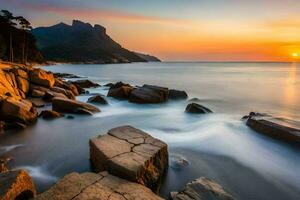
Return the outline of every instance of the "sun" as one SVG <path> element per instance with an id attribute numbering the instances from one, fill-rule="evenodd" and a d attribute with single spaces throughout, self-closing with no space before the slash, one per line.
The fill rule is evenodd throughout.
<path id="1" fill-rule="evenodd" d="M 300 56 L 299 55 L 298 53 L 292 53 L 292 57 L 296 58 Z"/>

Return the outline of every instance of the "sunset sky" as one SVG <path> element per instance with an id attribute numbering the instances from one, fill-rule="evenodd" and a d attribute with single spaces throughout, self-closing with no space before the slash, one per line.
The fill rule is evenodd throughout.
<path id="1" fill-rule="evenodd" d="M 79 19 L 93 24 L 97 23 L 106 27 L 109 35 L 125 47 L 131 50 L 152 54 L 164 60 L 173 61 L 291 61 L 299 59 L 300 53 L 300 0 L 168 0 L 153 0 L 149 1 L 133 0 L 70 0 L 66 1 L 58 0 L 0 0 L 1 9 L 8 9 L 16 15 L 21 15 L 29 19 L 34 27 L 43 26 L 49 26 L 59 22 L 71 23 L 72 19 Z"/>

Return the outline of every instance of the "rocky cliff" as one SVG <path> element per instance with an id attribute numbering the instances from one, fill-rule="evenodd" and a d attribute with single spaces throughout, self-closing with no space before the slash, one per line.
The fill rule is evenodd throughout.
<path id="1" fill-rule="evenodd" d="M 105 63 L 116 63 L 139 62 L 147 62 L 147 60 L 133 52 L 126 49 L 116 42 L 106 33 L 106 29 L 100 25 L 96 25 L 92 26 L 91 24 L 82 22 L 77 20 L 74 20 L 71 26 L 64 23 L 60 23 L 49 27 L 40 27 L 33 30 L 32 33 L 37 38 L 38 45 L 46 59 L 52 61 L 60 62 Z"/>

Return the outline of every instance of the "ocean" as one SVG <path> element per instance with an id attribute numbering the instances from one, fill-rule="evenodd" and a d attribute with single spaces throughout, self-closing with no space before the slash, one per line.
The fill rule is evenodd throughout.
<path id="1" fill-rule="evenodd" d="M 80 172 L 91 171 L 89 156 L 89 138 L 106 133 L 109 129 L 122 125 L 130 125 L 143 130 L 167 143 L 169 147 L 170 159 L 170 165 L 160 192 L 163 197 L 168 197 L 170 191 L 181 190 L 186 183 L 201 176 L 210 178 L 218 182 L 238 200 L 300 200 L 300 149 L 257 133 L 246 126 L 244 121 L 239 120 L 245 115 L 252 111 L 272 114 L 277 117 L 284 118 L 286 122 L 298 126 L 300 122 L 300 64 L 294 63 L 212 63 L 190 62 L 162 62 L 160 63 L 148 63 L 83 65 L 62 64 L 44 67 L 48 71 L 71 73 L 87 78 L 102 85 L 111 82 L 121 81 L 135 85 L 152 84 L 186 91 L 190 98 L 198 98 L 200 103 L 213 111 L 213 113 L 204 115 L 190 115 L 184 112 L 188 101 L 171 101 L 167 103 L 156 105 L 139 105 L 108 98 L 109 106 L 99 106 L 102 112 L 92 116 L 77 116 L 73 119 L 64 118 L 48 121 L 41 119 L 34 125 L 24 130 L 18 131 L 10 131 L 0 136 L 0 154 L 10 156 L 15 159 L 9 164 L 13 169 L 26 168 L 32 176 L 39 192 L 45 190 L 66 174 L 75 171 Z M 107 87 L 89 89 L 90 94 L 95 93 L 107 94 Z M 184 158 L 190 164 L 185 167 L 177 167 L 175 160 Z M 77 100 L 86 101 L 91 95 L 77 96 Z"/>

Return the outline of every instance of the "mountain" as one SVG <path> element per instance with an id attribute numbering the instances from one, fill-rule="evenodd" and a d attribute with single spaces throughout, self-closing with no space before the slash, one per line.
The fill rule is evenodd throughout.
<path id="1" fill-rule="evenodd" d="M 147 60 L 133 52 L 126 49 L 112 39 L 107 35 L 105 27 L 98 25 L 91 26 L 91 24 L 82 22 L 74 19 L 72 25 L 68 25 L 64 23 L 60 23 L 49 27 L 40 27 L 32 30 L 33 35 L 37 38 L 37 43 L 45 58 L 50 61 L 62 62 L 103 63 L 116 63 L 139 62 L 147 62 Z"/>
<path id="2" fill-rule="evenodd" d="M 161 60 L 154 56 L 146 54 L 138 53 L 139 52 L 134 52 L 135 54 L 149 62 L 161 62 Z"/>

